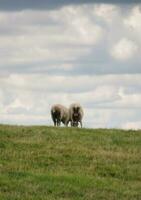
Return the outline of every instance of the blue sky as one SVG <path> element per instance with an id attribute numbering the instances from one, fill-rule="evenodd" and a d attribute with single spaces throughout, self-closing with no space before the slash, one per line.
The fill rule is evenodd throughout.
<path id="1" fill-rule="evenodd" d="M 55 103 L 60 103 L 68 106 L 73 102 L 79 102 L 84 108 L 85 113 L 84 122 L 84 127 L 103 128 L 130 128 L 137 129 L 141 128 L 141 61 L 140 57 L 141 53 L 141 4 L 136 1 L 111 1 L 102 1 L 98 3 L 93 1 L 33 1 L 15 1 L 11 4 L 6 1 L 0 1 L 0 102 L 0 122 L 10 124 L 40 124 L 51 125 L 50 110 L 51 105 Z"/>

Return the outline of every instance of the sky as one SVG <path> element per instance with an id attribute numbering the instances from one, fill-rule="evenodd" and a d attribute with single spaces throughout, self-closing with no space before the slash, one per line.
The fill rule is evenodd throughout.
<path id="1" fill-rule="evenodd" d="M 6 0 L 0 0 L 0 112 L 0 124 L 33 125 L 53 125 L 50 114 L 50 109 L 53 104 L 59 103 L 69 107 L 70 104 L 76 102 L 80 103 L 84 109 L 84 117 L 83 121 L 84 127 L 93 128 L 110 128 L 133 129 L 141 129 L 141 61 L 140 57 L 141 53 L 141 3 L 137 0 L 132 1 L 130 0 L 105 0 L 101 1 L 83 0 L 39 0 L 27 0 L 29 1 L 17 0 L 10 1 Z"/>

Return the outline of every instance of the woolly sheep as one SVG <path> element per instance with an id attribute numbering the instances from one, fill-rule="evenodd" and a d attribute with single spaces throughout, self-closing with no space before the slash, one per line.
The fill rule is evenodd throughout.
<path id="1" fill-rule="evenodd" d="M 54 126 L 59 126 L 61 125 L 61 121 L 64 125 L 68 126 L 69 120 L 69 111 L 65 106 L 58 104 L 56 104 L 52 106 L 51 109 L 51 116 L 54 123 Z"/>
<path id="2" fill-rule="evenodd" d="M 82 120 L 84 113 L 81 105 L 77 103 L 72 103 L 74 104 L 71 104 L 69 108 L 69 112 L 71 124 L 71 126 L 78 127 L 79 125 L 79 121 L 82 129 Z"/>

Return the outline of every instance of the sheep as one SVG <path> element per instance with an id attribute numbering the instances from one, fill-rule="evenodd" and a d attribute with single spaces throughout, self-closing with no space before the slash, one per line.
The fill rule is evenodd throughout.
<path id="1" fill-rule="evenodd" d="M 59 126 L 61 125 L 61 121 L 65 126 L 68 126 L 69 120 L 69 111 L 65 106 L 58 104 L 56 104 L 52 106 L 51 109 L 51 116 L 54 123 L 54 126 Z"/>
<path id="2" fill-rule="evenodd" d="M 84 113 L 82 108 L 80 104 L 76 103 L 72 103 L 74 104 L 71 104 L 69 108 L 69 112 L 70 118 L 71 126 L 78 127 L 79 125 L 79 121 L 82 129 L 82 120 Z"/>

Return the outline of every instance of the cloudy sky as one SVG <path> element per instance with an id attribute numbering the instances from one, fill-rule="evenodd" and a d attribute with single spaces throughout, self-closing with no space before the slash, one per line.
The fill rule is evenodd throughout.
<path id="1" fill-rule="evenodd" d="M 50 108 L 53 103 L 60 103 L 68 106 L 73 102 L 79 102 L 84 108 L 85 115 L 84 120 L 84 126 L 89 127 L 137 129 L 141 128 L 141 23 L 141 5 L 138 0 L 133 1 L 129 0 L 122 1 L 118 0 L 97 1 L 87 0 L 29 0 L 25 1 L 21 0 L 0 0 L 0 112 L 0 124 L 21 124 L 28 125 L 32 124 L 41 125 L 52 125 L 50 114 Z"/>

